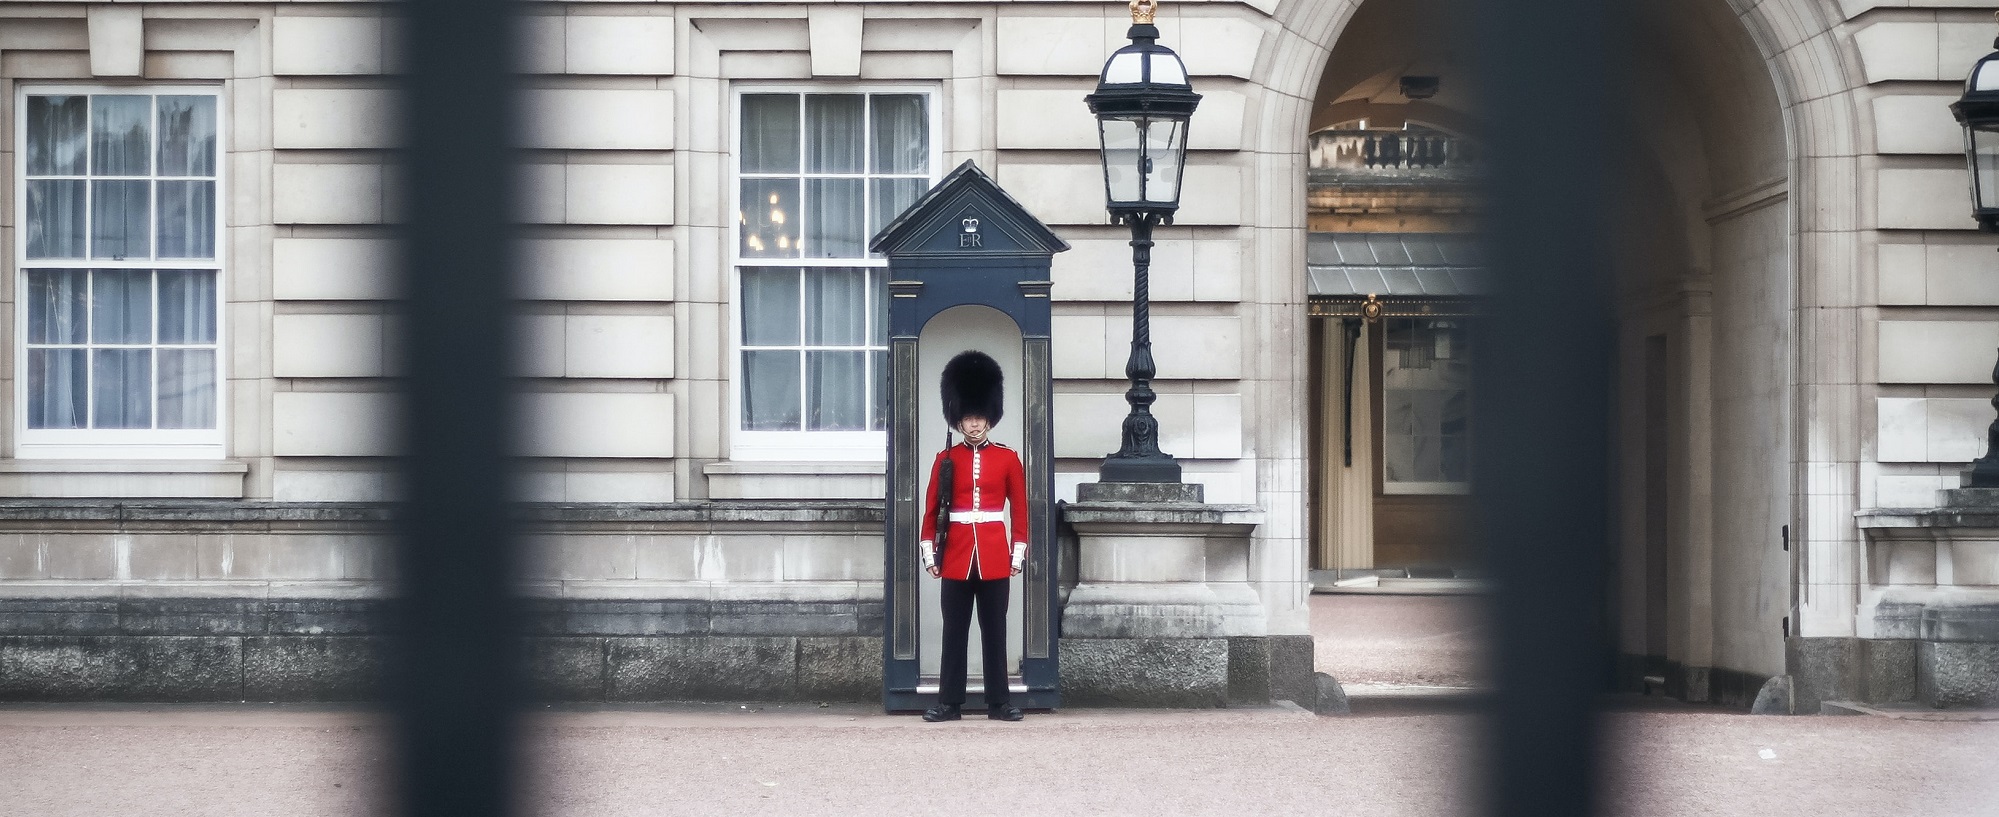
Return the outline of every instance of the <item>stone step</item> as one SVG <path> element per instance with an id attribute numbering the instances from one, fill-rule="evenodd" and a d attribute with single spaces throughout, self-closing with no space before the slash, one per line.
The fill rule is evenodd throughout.
<path id="1" fill-rule="evenodd" d="M 1491 592 L 1490 584 L 1484 580 L 1465 578 L 1406 578 L 1370 576 L 1324 581 L 1315 575 L 1312 592 L 1334 594 L 1431 595 L 1468 595 Z"/>
<path id="2" fill-rule="evenodd" d="M 1849 716 L 1872 716 L 1903 720 L 1967 722 L 1999 721 L 1999 709 L 1961 709 L 1943 710 L 1925 707 L 1919 704 L 1908 702 L 1870 704 L 1850 701 L 1822 701 L 1820 715 Z"/>

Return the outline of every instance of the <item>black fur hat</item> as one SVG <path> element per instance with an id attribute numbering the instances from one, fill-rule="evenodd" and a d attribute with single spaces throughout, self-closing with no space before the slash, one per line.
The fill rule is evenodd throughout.
<path id="1" fill-rule="evenodd" d="M 951 428 L 956 429 L 963 418 L 972 415 L 984 416 L 992 426 L 997 426 L 1003 414 L 1003 373 L 998 363 L 985 353 L 969 349 L 953 357 L 944 368 L 939 382 L 944 416 Z"/>

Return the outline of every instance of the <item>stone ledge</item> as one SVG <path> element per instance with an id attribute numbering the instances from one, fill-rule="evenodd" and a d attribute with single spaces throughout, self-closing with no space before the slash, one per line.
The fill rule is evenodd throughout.
<path id="1" fill-rule="evenodd" d="M 1062 504 L 1060 510 L 1063 521 L 1072 526 L 1083 527 L 1102 524 L 1120 525 L 1141 524 L 1149 526 L 1178 525 L 1250 528 L 1262 523 L 1264 515 L 1259 506 L 1191 503 L 1072 502 Z M 1169 528 L 1160 532 L 1171 532 Z"/>
<path id="2" fill-rule="evenodd" d="M 130 598 L 0 598 L 0 635 L 74 637 L 137 636 L 378 635 L 392 630 L 394 599 Z M 873 636 L 883 631 L 886 605 L 879 599 L 820 601 L 738 599 L 574 599 L 536 598 L 522 600 L 525 633 L 531 636 L 703 636 L 707 635 L 792 637 Z"/>
<path id="3" fill-rule="evenodd" d="M 1907 528 L 1951 528 L 1984 529 L 1999 532 L 1999 508 L 1957 507 L 1939 507 L 1924 509 L 1865 509 L 1855 512 L 1856 525 L 1864 530 Z"/>
<path id="4" fill-rule="evenodd" d="M 0 524 L 62 522 L 128 524 L 176 523 L 233 526 L 284 523 L 328 523 L 380 525 L 391 521 L 393 505 L 386 503 L 282 502 L 255 500 L 171 499 L 108 501 L 100 499 L 0 499 Z M 884 521 L 883 500 L 719 500 L 673 503 L 520 503 L 515 517 L 525 525 L 614 524 L 817 523 L 879 525 Z"/>
<path id="5" fill-rule="evenodd" d="M 863 500 L 883 497 L 886 491 L 886 462 L 801 462 L 723 461 L 707 464 L 702 470 L 709 480 L 709 496 L 722 500 L 799 499 Z"/>
<path id="6" fill-rule="evenodd" d="M 15 522 L 89 522 L 122 525 L 130 523 L 170 523 L 231 525 L 285 523 L 345 523 L 378 524 L 388 520 L 388 505 L 378 503 L 297 503 L 231 500 L 169 499 L 117 501 L 66 499 L 0 499 L 0 524 Z"/>
<path id="7" fill-rule="evenodd" d="M 79 460 L 57 459 L 0 459 L 0 496 L 31 498 L 170 498 L 238 499 L 243 496 L 248 465 L 242 461 L 222 460 Z"/>

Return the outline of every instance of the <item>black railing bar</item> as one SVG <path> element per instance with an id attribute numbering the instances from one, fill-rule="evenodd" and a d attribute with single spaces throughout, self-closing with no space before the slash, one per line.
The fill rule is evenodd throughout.
<path id="1" fill-rule="evenodd" d="M 388 9 L 401 15 L 401 151 L 400 277 L 404 287 L 404 375 L 400 381 L 402 498 L 397 510 L 398 620 L 386 693 L 394 716 L 396 811 L 408 815 L 509 815 L 520 764 L 515 742 L 522 690 L 518 613 L 513 595 L 517 550 L 508 507 L 515 413 L 509 378 L 514 357 L 510 324 L 513 292 L 517 98 L 513 63 L 516 4 L 507 0 L 407 0 Z"/>
<path id="2" fill-rule="evenodd" d="M 1608 545 L 1608 432 L 1613 339 L 1605 246 L 1609 147 L 1616 129 L 1608 100 L 1615 65 L 1610 57 L 1617 4 L 1591 0 L 1477 0 L 1461 18 L 1471 20 L 1482 110 L 1486 205 L 1481 209 L 1486 247 L 1495 282 L 1480 363 L 1475 369 L 1477 523 L 1496 585 L 1495 695 L 1484 780 L 1489 813 L 1511 817 L 1567 817 L 1592 813 L 1597 793 L 1597 697 L 1605 687 L 1606 652 L 1602 640 L 1604 561 Z"/>

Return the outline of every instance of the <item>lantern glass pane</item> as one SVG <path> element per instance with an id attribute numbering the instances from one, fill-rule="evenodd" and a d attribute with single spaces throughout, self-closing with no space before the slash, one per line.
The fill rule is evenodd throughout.
<path id="1" fill-rule="evenodd" d="M 1188 81 L 1184 66 L 1176 56 L 1170 53 L 1156 53 L 1151 55 L 1151 82 L 1158 84 L 1166 84 L 1187 85 Z"/>
<path id="2" fill-rule="evenodd" d="M 1146 133 L 1146 155 L 1151 160 L 1145 192 L 1147 202 L 1167 204 L 1177 203 L 1179 196 L 1185 145 L 1185 121 L 1177 119 L 1156 119 L 1151 121 Z"/>
<path id="3" fill-rule="evenodd" d="M 1979 62 L 1974 68 L 1974 74 L 1971 81 L 1968 85 L 1968 90 L 1975 91 L 1992 91 L 1999 90 L 1999 60 L 1987 59 Z"/>
<path id="4" fill-rule="evenodd" d="M 1106 65 L 1101 80 L 1104 84 L 1135 84 L 1143 81 L 1144 54 L 1135 52 L 1120 51 L 1114 54 Z"/>
<path id="5" fill-rule="evenodd" d="M 1972 162 L 1974 205 L 1979 211 L 1991 211 L 1999 208 L 1999 130 L 1992 129 L 1999 125 L 1970 128 L 1969 132 L 1973 157 Z"/>
<path id="6" fill-rule="evenodd" d="M 1143 142 L 1141 138 L 1143 120 L 1105 118 L 1100 120 L 1103 143 L 1103 160 L 1108 195 L 1111 202 L 1139 202 L 1143 195 Z"/>

